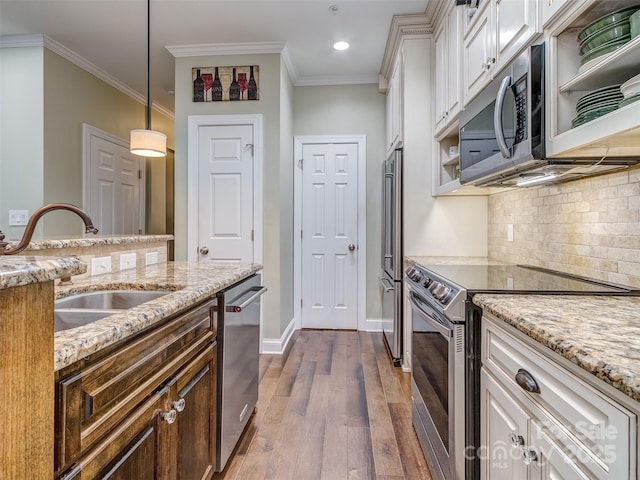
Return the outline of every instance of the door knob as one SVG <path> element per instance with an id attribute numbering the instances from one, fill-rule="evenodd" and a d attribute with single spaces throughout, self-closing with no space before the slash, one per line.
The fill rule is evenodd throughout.
<path id="1" fill-rule="evenodd" d="M 353 252 L 355 249 L 356 248 L 354 244 L 349 244 L 348 247 L 349 251 Z"/>
<path id="2" fill-rule="evenodd" d="M 208 247 L 205 246 L 201 248 L 200 249 L 199 251 L 202 256 L 206 255 L 210 252 L 209 251 Z"/>

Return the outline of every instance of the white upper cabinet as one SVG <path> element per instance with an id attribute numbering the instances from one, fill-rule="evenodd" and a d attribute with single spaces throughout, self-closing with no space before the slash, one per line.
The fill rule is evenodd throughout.
<path id="1" fill-rule="evenodd" d="M 489 82 L 491 78 L 491 70 L 495 63 L 492 19 L 490 2 L 485 1 L 482 10 L 476 11 L 469 31 L 465 32 L 463 54 L 463 101 L 465 105 L 480 92 Z"/>
<path id="2" fill-rule="evenodd" d="M 494 0 L 495 4 L 496 67 L 496 72 L 500 70 L 524 48 L 529 42 L 534 37 L 538 34 L 537 9 L 537 0 Z"/>
<path id="3" fill-rule="evenodd" d="M 403 119 L 403 107 L 402 74 L 402 52 L 400 51 L 394 65 L 388 86 L 386 103 L 387 115 L 387 150 L 388 152 L 402 145 Z"/>
<path id="4" fill-rule="evenodd" d="M 446 10 L 439 19 L 434 34 L 436 70 L 435 81 L 435 131 L 436 135 L 449 125 L 456 120 L 461 106 L 461 73 L 460 69 L 461 39 L 461 23 L 462 9 L 455 7 L 453 3 L 449 3 Z"/>
<path id="5" fill-rule="evenodd" d="M 640 37 L 636 37 L 612 51 L 583 64 L 580 54 L 579 33 L 586 25 L 608 13 L 625 7 L 638 5 L 638 0 L 582 0 L 570 2 L 545 30 L 546 54 L 546 123 L 547 131 L 546 154 L 551 157 L 638 157 L 640 153 L 640 102 L 630 103 L 573 128 L 572 122 L 577 116 L 576 106 L 580 98 L 600 88 L 621 84 L 640 73 Z"/>
<path id="6" fill-rule="evenodd" d="M 467 7 L 466 27 L 464 38 L 463 67 L 463 100 L 465 105 L 475 97 L 500 70 L 504 67 L 533 40 L 540 31 L 538 24 L 538 4 L 536 0 L 483 0 L 477 10 Z"/>
<path id="7" fill-rule="evenodd" d="M 563 8 L 568 6 L 571 0 L 539 0 L 539 24 L 541 28 L 546 27 L 556 16 Z"/>

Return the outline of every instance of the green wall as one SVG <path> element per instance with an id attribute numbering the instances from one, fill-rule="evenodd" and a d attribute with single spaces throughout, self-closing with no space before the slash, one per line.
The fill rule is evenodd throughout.
<path id="1" fill-rule="evenodd" d="M 367 282 L 366 288 L 367 302 L 366 318 L 377 319 L 381 317 L 381 301 L 377 281 L 381 252 L 381 167 L 386 155 L 385 134 L 385 95 L 378 92 L 377 84 L 358 85 L 294 87 L 293 103 L 294 107 L 293 135 L 366 135 L 367 151 L 366 179 L 367 199 L 367 256 L 366 260 Z"/>
<path id="2" fill-rule="evenodd" d="M 0 172 L 2 191 L 0 195 L 0 228 L 18 238 L 22 236 L 23 227 L 8 228 L 8 209 L 25 209 L 31 213 L 44 204 L 54 202 L 67 202 L 82 206 L 82 124 L 86 123 L 128 141 L 129 131 L 135 128 L 144 128 L 146 106 L 44 47 L 0 48 L 0 89 L 2 102 L 0 132 Z M 48 238 L 82 234 L 82 225 L 78 219 L 66 212 L 52 212 L 43 218 L 39 233 Z M 166 194 L 165 177 L 155 170 L 165 170 L 165 163 L 147 161 L 148 174 L 163 186 L 156 189 L 153 182 L 149 196 L 157 193 L 163 197 L 148 200 L 162 203 Z M 152 127 L 167 134 L 169 148 L 174 144 L 173 119 L 152 111 Z"/>

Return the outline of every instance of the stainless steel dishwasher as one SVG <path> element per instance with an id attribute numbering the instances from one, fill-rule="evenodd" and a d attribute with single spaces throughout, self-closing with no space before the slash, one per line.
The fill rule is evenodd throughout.
<path id="1" fill-rule="evenodd" d="M 261 297 L 268 288 L 261 286 L 261 275 L 257 274 L 228 289 L 218 293 L 219 328 L 218 333 L 218 432 L 217 471 L 223 470 L 256 406 L 258 395 L 259 371 L 260 311 Z"/>

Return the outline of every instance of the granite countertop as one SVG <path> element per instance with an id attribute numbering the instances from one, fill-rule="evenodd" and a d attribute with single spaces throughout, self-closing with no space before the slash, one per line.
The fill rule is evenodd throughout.
<path id="1" fill-rule="evenodd" d="M 86 272 L 87 267 L 85 263 L 74 257 L 64 258 L 29 256 L 0 256 L 0 290 L 20 286 L 52 280 L 62 277 L 82 274 Z"/>
<path id="2" fill-rule="evenodd" d="M 640 297 L 620 296 L 599 296 L 478 294 L 473 297 L 473 302 L 522 332 L 635 400 L 640 402 Z"/>
<path id="3" fill-rule="evenodd" d="M 171 315 L 181 311 L 211 296 L 218 291 L 230 286 L 262 269 L 262 265 L 247 263 L 234 264 L 210 262 L 168 262 L 168 263 L 140 267 L 111 274 L 104 274 L 82 279 L 72 279 L 75 283 L 70 286 L 56 286 L 56 298 L 96 290 L 167 290 L 171 293 L 128 310 L 105 317 L 88 325 L 57 332 L 54 339 L 54 363 L 56 371 L 131 335 Z"/>
<path id="4" fill-rule="evenodd" d="M 26 250 L 41 250 L 88 247 L 110 245 L 115 245 L 136 244 L 163 241 L 166 242 L 174 239 L 174 235 L 139 235 L 99 236 L 89 235 L 85 237 L 71 239 L 67 238 L 53 239 L 34 240 L 30 242 Z M 14 243 L 10 241 L 10 246 Z"/>

